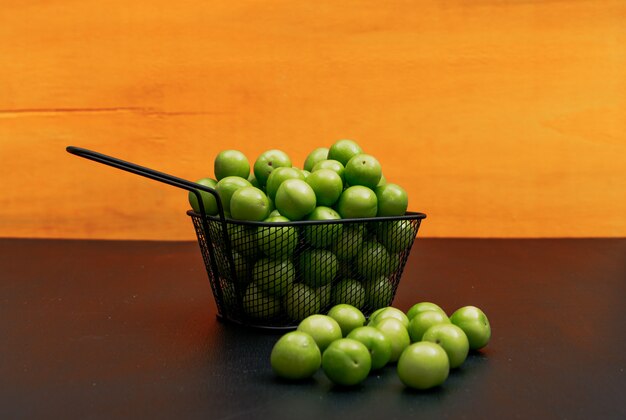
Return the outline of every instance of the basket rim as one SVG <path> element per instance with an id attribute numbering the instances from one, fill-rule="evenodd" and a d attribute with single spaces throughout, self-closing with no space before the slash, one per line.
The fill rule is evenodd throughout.
<path id="1" fill-rule="evenodd" d="M 301 226 L 305 225 L 361 223 L 408 220 L 422 220 L 427 217 L 426 213 L 407 211 L 403 216 L 386 216 L 363 218 L 354 218 L 323 220 L 304 220 L 284 222 L 274 222 L 256 221 L 240 220 L 224 217 L 223 219 L 218 215 L 214 216 L 210 215 L 206 215 L 207 220 L 247 226 L 263 227 L 286 226 Z M 192 210 L 189 210 L 185 213 L 192 218 L 202 218 L 202 214 L 196 212 Z"/>

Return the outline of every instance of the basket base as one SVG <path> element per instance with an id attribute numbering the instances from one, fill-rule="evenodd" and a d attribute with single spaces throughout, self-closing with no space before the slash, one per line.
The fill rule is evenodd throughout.
<path id="1" fill-rule="evenodd" d="M 233 320 L 226 317 L 218 313 L 216 317 L 219 322 L 229 325 L 235 325 L 241 328 L 272 333 L 283 333 L 296 330 L 298 326 L 272 326 L 249 324 L 245 324 L 239 321 Z"/>

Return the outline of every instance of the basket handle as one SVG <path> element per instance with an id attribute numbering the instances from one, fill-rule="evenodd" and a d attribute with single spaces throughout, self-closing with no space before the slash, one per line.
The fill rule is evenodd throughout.
<path id="1" fill-rule="evenodd" d="M 208 238 L 210 234 L 206 213 L 201 195 L 201 191 L 207 192 L 213 195 L 216 201 L 225 241 L 227 249 L 231 249 L 230 239 L 227 233 L 227 227 L 222 203 L 220 197 L 215 189 L 155 170 L 87 149 L 73 146 L 67 146 L 66 151 L 77 156 L 81 157 L 106 165 L 138 175 L 186 190 L 195 194 L 200 208 L 200 214 L 204 231 Z M 212 247 L 208 246 L 211 257 L 211 266 L 215 274 L 218 272 Z M 235 271 L 232 256 L 228 253 L 229 261 L 231 265 L 231 271 Z M 218 291 L 221 301 L 221 287 L 215 287 Z"/>
<path id="2" fill-rule="evenodd" d="M 170 185 L 192 192 L 196 195 L 202 214 L 206 212 L 201 198 L 200 191 L 208 192 L 215 197 L 220 218 L 224 220 L 224 210 L 219 195 L 215 189 L 149 168 L 142 166 L 94 151 L 69 145 L 66 149 L 69 153 L 103 164 Z"/>

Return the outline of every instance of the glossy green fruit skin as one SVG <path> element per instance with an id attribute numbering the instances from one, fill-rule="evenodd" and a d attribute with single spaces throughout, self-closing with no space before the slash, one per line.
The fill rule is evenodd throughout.
<path id="1" fill-rule="evenodd" d="M 353 329 L 364 326 L 365 322 L 365 317 L 359 309 L 349 304 L 338 304 L 329 309 L 328 315 L 337 321 L 341 328 L 343 337 L 346 337 Z"/>
<path id="2" fill-rule="evenodd" d="M 469 348 L 469 342 L 466 335 L 463 330 L 455 325 L 451 324 L 439 324 L 431 327 L 423 334 L 422 341 L 428 341 L 439 345 L 443 348 L 447 355 L 449 360 L 450 368 L 456 368 L 462 365 L 468 356 Z"/>
<path id="3" fill-rule="evenodd" d="M 413 305 L 407 312 L 407 316 L 410 321 L 413 318 L 418 314 L 422 312 L 430 311 L 434 311 L 439 312 L 444 315 L 447 316 L 444 310 L 438 305 L 431 302 L 420 302 Z"/>
<path id="4" fill-rule="evenodd" d="M 405 328 L 408 328 L 409 320 L 405 313 L 400 310 L 396 308 L 392 307 L 387 307 L 376 313 L 376 315 L 370 318 L 370 324 L 374 326 L 381 321 L 388 318 L 393 318 L 399 320 Z"/>
<path id="5" fill-rule="evenodd" d="M 368 375 L 371 369 L 371 357 L 369 351 L 365 345 L 359 341 L 348 338 L 342 338 L 331 343 L 322 356 L 322 367 L 327 377 L 335 384 L 345 386 L 353 386 L 362 382 Z"/>
<path id="6" fill-rule="evenodd" d="M 307 333 L 300 331 L 292 331 L 284 335 L 277 341 L 272 350 L 270 358 L 270 362 L 273 370 L 276 375 L 282 378 L 290 380 L 300 380 L 309 378 L 314 375 L 321 365 L 321 353 L 313 338 Z"/>
<path id="7" fill-rule="evenodd" d="M 342 332 L 338 323 L 332 318 L 326 315 L 318 314 L 314 314 L 302 320 L 296 329 L 299 331 L 305 332 L 312 336 L 322 353 L 333 341 L 342 338 Z"/>
<path id="8" fill-rule="evenodd" d="M 274 201 L 275 207 L 279 210 L 280 214 L 292 221 L 300 220 L 305 218 L 316 208 L 316 198 L 315 193 L 311 187 L 304 181 L 299 179 L 289 179 L 281 183 L 276 193 L 276 197 Z"/>
<path id="9" fill-rule="evenodd" d="M 390 362 L 396 362 L 406 347 L 410 346 L 410 338 L 408 333 L 402 322 L 394 318 L 386 318 L 375 324 L 375 328 L 382 332 L 390 340 L 392 347 L 392 351 L 390 359 Z"/>
<path id="10" fill-rule="evenodd" d="M 352 157 L 359 154 L 363 153 L 362 148 L 355 141 L 348 139 L 342 139 L 337 141 L 329 148 L 328 155 L 328 159 L 336 160 L 345 166 Z"/>
<path id="11" fill-rule="evenodd" d="M 253 169 L 256 180 L 261 187 L 265 187 L 270 174 L 275 169 L 279 167 L 292 167 L 292 163 L 290 158 L 284 151 L 273 149 L 264 152 L 260 154 L 254 164 Z"/>
<path id="12" fill-rule="evenodd" d="M 424 334 L 431 326 L 439 324 L 449 324 L 450 320 L 446 315 L 436 311 L 426 311 L 417 314 L 409 321 L 408 331 L 412 342 L 417 342 L 421 341 Z"/>
<path id="13" fill-rule="evenodd" d="M 281 184 L 288 179 L 297 179 L 304 180 L 305 178 L 303 173 L 299 169 L 291 167 L 280 167 L 273 170 L 270 174 L 267 180 L 265 188 L 267 195 L 271 200 L 275 200 L 275 196 L 278 189 Z"/>
<path id="14" fill-rule="evenodd" d="M 381 165 L 375 157 L 367 154 L 359 154 L 352 157 L 345 166 L 344 178 L 349 185 L 361 185 L 369 188 L 373 190 L 377 187 L 382 175 Z"/>
<path id="15" fill-rule="evenodd" d="M 252 186 L 243 187 L 235 191 L 232 196 L 230 202 L 230 212 L 232 218 L 238 220 L 261 221 L 268 217 L 270 210 L 270 202 L 264 192 L 257 188 Z"/>
<path id="16" fill-rule="evenodd" d="M 200 191 L 201 198 L 207 215 L 218 215 L 218 210 L 217 203 L 215 197 L 211 193 L 204 191 Z M 189 204 L 190 204 L 194 212 L 200 213 L 200 206 L 197 197 L 195 193 L 189 192 L 188 195 Z M 201 185 L 215 189 L 218 182 L 210 178 L 203 178 L 195 182 Z"/>
<path id="17" fill-rule="evenodd" d="M 247 179 L 250 174 L 250 166 L 247 157 L 241 152 L 237 150 L 224 150 L 217 155 L 214 161 L 214 173 L 217 179 L 220 180 L 228 176 L 238 176 Z"/>
<path id="18" fill-rule="evenodd" d="M 312 168 L 311 173 L 315 172 L 322 169 L 329 169 L 335 172 L 341 177 L 342 183 L 345 181 L 344 174 L 345 169 L 343 164 L 336 160 L 328 160 L 320 161 Z"/>
<path id="19" fill-rule="evenodd" d="M 222 179 L 217 183 L 215 188 L 220 198 L 224 211 L 230 213 L 230 202 L 233 194 L 240 188 L 252 186 L 248 180 L 243 178 L 234 176 L 229 176 Z"/>
<path id="20" fill-rule="evenodd" d="M 365 345 L 370 352 L 371 360 L 371 369 L 373 370 L 382 368 L 390 361 L 391 355 L 391 341 L 381 332 L 374 327 L 364 326 L 355 329 L 350 332 L 347 337 L 359 341 Z"/>
<path id="21" fill-rule="evenodd" d="M 339 199 L 337 205 L 337 210 L 341 217 L 346 219 L 355 218 L 369 218 L 376 217 L 377 211 L 378 211 L 376 194 L 369 188 L 357 185 L 358 186 L 351 186 L 344 190 Z"/>
<path id="22" fill-rule="evenodd" d="M 408 206 L 408 194 L 401 186 L 391 183 L 384 184 L 386 185 L 376 187 L 375 190 L 378 202 L 378 209 L 377 216 L 381 217 L 384 216 L 401 216 L 406 213 Z"/>
<path id="23" fill-rule="evenodd" d="M 474 306 L 467 306 L 460 308 L 451 315 L 450 320 L 452 323 L 460 327 L 466 333 L 471 350 L 479 350 L 487 345 L 491 338 L 491 327 L 488 319 L 485 313 L 480 309 Z"/>
<path id="24" fill-rule="evenodd" d="M 420 390 L 429 389 L 444 383 L 449 374 L 449 362 L 448 357 L 443 349 L 439 345 L 428 342 L 419 342 L 408 346 L 403 352 L 398 361 L 397 368 L 397 372 L 401 381 L 408 387 Z"/>
<path id="25" fill-rule="evenodd" d="M 309 153 L 303 165 L 303 168 L 305 171 L 312 172 L 313 167 L 319 162 L 328 159 L 328 154 L 329 148 L 320 147 L 315 149 Z"/>
<path id="26" fill-rule="evenodd" d="M 312 187 L 316 195 L 318 205 L 323 206 L 331 206 L 335 204 L 341 195 L 343 188 L 343 181 L 336 171 L 322 168 L 312 173 L 306 178 L 306 182 Z"/>

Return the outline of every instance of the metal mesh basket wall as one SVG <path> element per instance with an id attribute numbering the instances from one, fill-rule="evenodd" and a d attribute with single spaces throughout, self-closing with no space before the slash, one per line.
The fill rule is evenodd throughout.
<path id="1" fill-rule="evenodd" d="M 424 215 L 420 213 L 409 213 L 405 216 L 356 220 L 281 222 L 249 222 L 207 217 L 208 234 L 204 230 L 200 214 L 188 212 L 193 221 L 220 318 L 252 327 L 285 329 L 295 327 L 303 319 L 312 314 L 325 313 L 335 304 L 348 303 L 360 309 L 366 317 L 378 308 L 391 305 L 410 251 Z"/>

